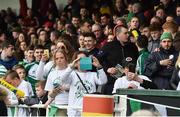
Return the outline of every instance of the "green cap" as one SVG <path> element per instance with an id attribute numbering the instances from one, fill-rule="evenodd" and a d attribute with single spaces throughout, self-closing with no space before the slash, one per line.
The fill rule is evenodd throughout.
<path id="1" fill-rule="evenodd" d="M 172 40 L 173 38 L 172 39 L 172 34 L 169 32 L 165 32 L 161 35 L 160 39 L 161 41 L 165 39 L 169 39 Z"/>

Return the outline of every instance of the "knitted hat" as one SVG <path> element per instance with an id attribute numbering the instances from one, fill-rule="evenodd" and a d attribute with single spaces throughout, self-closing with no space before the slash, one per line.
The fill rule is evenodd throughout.
<path id="1" fill-rule="evenodd" d="M 161 41 L 165 39 L 171 39 L 172 41 L 172 36 L 170 32 L 165 32 L 161 35 L 160 39 Z"/>

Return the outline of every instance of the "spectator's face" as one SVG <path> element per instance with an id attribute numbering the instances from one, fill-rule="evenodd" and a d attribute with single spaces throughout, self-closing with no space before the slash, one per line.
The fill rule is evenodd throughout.
<path id="1" fill-rule="evenodd" d="M 55 42 L 57 39 L 57 38 L 54 33 L 50 33 L 50 38 L 51 42 Z"/>
<path id="2" fill-rule="evenodd" d="M 102 32 L 101 28 L 97 26 L 93 26 L 92 29 L 92 31 L 96 37 L 96 39 L 99 39 L 101 36 Z"/>
<path id="3" fill-rule="evenodd" d="M 127 67 L 125 67 L 124 69 L 124 73 L 126 74 L 126 77 L 129 71 L 129 68 Z"/>
<path id="4" fill-rule="evenodd" d="M 6 76 L 5 81 L 14 86 L 14 87 L 18 87 L 20 79 L 16 78 L 12 79 L 12 76 L 11 75 L 7 75 L 7 78 Z"/>
<path id="5" fill-rule="evenodd" d="M 65 68 L 67 66 L 67 62 L 65 57 L 63 53 L 62 52 L 58 52 L 55 54 L 55 58 L 53 59 L 55 59 L 55 63 L 58 68 Z"/>
<path id="6" fill-rule="evenodd" d="M 160 9 L 156 11 L 156 16 L 161 17 L 159 18 L 164 19 L 165 15 L 164 10 L 162 9 Z"/>
<path id="7" fill-rule="evenodd" d="M 17 39 L 19 35 L 19 33 L 17 32 L 12 32 L 12 35 L 14 39 Z"/>
<path id="8" fill-rule="evenodd" d="M 168 39 L 163 39 L 160 43 L 162 48 L 166 50 L 169 50 L 171 48 L 172 44 L 172 40 Z"/>
<path id="9" fill-rule="evenodd" d="M 64 30 L 65 26 L 62 24 L 61 23 L 59 20 L 57 23 L 57 30 L 61 30 L 59 31 Z"/>
<path id="10" fill-rule="evenodd" d="M 28 58 L 25 58 L 29 61 L 27 62 L 32 62 L 34 59 L 34 50 L 28 50 L 26 54 L 27 56 L 26 57 Z"/>
<path id="11" fill-rule="evenodd" d="M 87 32 L 90 32 L 92 29 L 91 24 L 87 22 L 85 22 L 84 25 L 83 25 Z"/>
<path id="12" fill-rule="evenodd" d="M 117 34 L 117 37 L 118 41 L 119 41 L 123 43 L 128 42 L 128 29 L 126 28 L 122 28 L 121 32 Z"/>
<path id="13" fill-rule="evenodd" d="M 80 15 L 82 16 L 86 16 L 87 12 L 85 8 L 81 8 L 80 11 Z"/>
<path id="14" fill-rule="evenodd" d="M 47 35 L 48 34 L 44 31 L 41 31 L 39 35 L 39 39 L 44 42 L 45 40 L 46 42 Z"/>
<path id="15" fill-rule="evenodd" d="M 173 43 L 173 47 L 174 46 L 176 51 L 180 51 L 180 41 L 177 41 Z"/>
<path id="16" fill-rule="evenodd" d="M 73 17 L 72 20 L 72 24 L 76 27 L 78 27 L 80 22 L 79 19 L 80 18 Z"/>
<path id="17" fill-rule="evenodd" d="M 18 38 L 19 42 L 25 41 L 25 37 L 23 33 L 20 33 Z"/>
<path id="18" fill-rule="evenodd" d="M 51 51 L 51 53 L 53 56 L 56 51 L 56 45 L 51 45 L 51 49 L 50 47 Z"/>
<path id="19" fill-rule="evenodd" d="M 151 31 L 150 34 L 151 32 L 151 36 L 153 40 L 155 40 L 159 39 L 161 34 L 160 31 Z"/>
<path id="20" fill-rule="evenodd" d="M 24 41 L 20 43 L 20 49 L 23 51 L 25 51 L 27 47 L 26 41 L 25 43 Z"/>
<path id="21" fill-rule="evenodd" d="M 28 34 L 33 33 L 37 32 L 35 31 L 37 30 L 33 27 L 30 27 L 28 33 Z"/>
<path id="22" fill-rule="evenodd" d="M 86 49 L 89 50 L 93 50 L 91 49 L 95 48 L 96 43 L 95 39 L 94 39 L 91 37 L 84 37 L 84 44 Z"/>
<path id="23" fill-rule="evenodd" d="M 0 42 L 4 42 L 2 41 L 6 40 L 6 38 L 7 38 L 5 34 L 4 33 L 0 35 Z"/>
<path id="24" fill-rule="evenodd" d="M 114 40 L 114 35 L 110 35 L 112 34 L 108 35 L 108 39 L 107 42 L 110 42 Z"/>
<path id="25" fill-rule="evenodd" d="M 180 16 L 180 7 L 177 7 L 176 10 L 176 15 L 179 16 Z"/>
<path id="26" fill-rule="evenodd" d="M 19 68 L 17 69 L 16 70 L 16 71 L 18 74 L 21 80 L 24 80 L 26 76 L 26 74 L 25 69 Z"/>
<path id="27" fill-rule="evenodd" d="M 27 10 L 27 15 L 30 16 L 32 16 L 32 10 L 30 9 Z"/>
<path id="28" fill-rule="evenodd" d="M 36 92 L 36 93 L 38 97 L 42 97 L 45 93 L 45 90 L 40 86 L 38 86 L 35 88 Z"/>
<path id="29" fill-rule="evenodd" d="M 143 27 L 142 34 L 149 38 L 150 36 L 150 31 L 148 27 L 145 27 L 144 29 Z"/>
<path id="30" fill-rule="evenodd" d="M 140 27 L 139 26 L 139 22 L 138 18 L 133 18 L 130 23 L 130 28 L 133 29 Z"/>
<path id="31" fill-rule="evenodd" d="M 139 7 L 137 5 L 133 5 L 132 8 L 133 13 L 138 13 L 139 11 Z"/>
<path id="32" fill-rule="evenodd" d="M 128 10 L 129 12 L 133 12 L 133 5 L 131 4 L 128 5 Z"/>
<path id="33" fill-rule="evenodd" d="M 166 22 L 170 22 L 174 21 L 174 18 L 171 16 L 167 16 L 166 18 Z"/>
<path id="34" fill-rule="evenodd" d="M 101 23 L 103 26 L 108 24 L 109 23 L 109 19 L 105 16 L 102 16 L 101 19 Z"/>
<path id="35" fill-rule="evenodd" d="M 84 48 L 85 44 L 84 46 L 84 36 L 80 35 L 82 36 L 79 36 L 78 40 L 80 47 L 80 48 Z"/>
<path id="36" fill-rule="evenodd" d="M 116 4 L 115 4 L 117 8 L 121 8 L 122 4 L 122 0 L 116 0 Z"/>
<path id="37" fill-rule="evenodd" d="M 36 61 L 40 61 L 44 52 L 43 49 L 36 49 L 34 53 L 34 56 Z"/>
<path id="38" fill-rule="evenodd" d="M 5 47 L 5 50 L 7 57 L 12 57 L 15 50 L 13 45 L 9 45 L 6 49 Z"/>

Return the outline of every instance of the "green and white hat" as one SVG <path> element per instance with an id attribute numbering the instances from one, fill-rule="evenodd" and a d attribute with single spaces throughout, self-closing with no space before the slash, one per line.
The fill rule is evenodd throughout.
<path id="1" fill-rule="evenodd" d="M 161 35 L 160 39 L 161 41 L 165 39 L 169 39 L 172 40 L 173 38 L 171 33 L 169 32 L 165 32 Z"/>

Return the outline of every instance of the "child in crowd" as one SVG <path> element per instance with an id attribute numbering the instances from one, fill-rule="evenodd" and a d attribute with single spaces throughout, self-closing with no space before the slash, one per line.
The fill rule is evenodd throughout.
<path id="1" fill-rule="evenodd" d="M 25 69 L 23 65 L 16 65 L 13 67 L 13 71 L 14 70 L 18 73 L 20 80 L 27 83 L 28 85 L 28 90 L 29 96 L 34 96 L 34 92 L 33 92 L 31 84 L 27 81 L 29 79 L 26 79 L 26 73 Z"/>
<path id="2" fill-rule="evenodd" d="M 5 75 L 4 80 L 18 89 L 24 92 L 25 93 L 24 98 L 30 97 L 32 96 L 29 90 L 29 85 L 25 80 L 21 80 L 18 74 L 15 70 L 9 70 Z M 21 98 L 17 95 L 15 96 L 17 96 L 16 98 L 13 94 L 8 98 L 10 99 L 10 103 L 12 104 L 16 104 L 18 103 L 17 99 L 18 100 Z M 27 110 L 28 109 L 23 108 L 19 108 L 18 113 L 18 115 L 24 116 L 28 116 L 29 114 Z"/>
<path id="3" fill-rule="evenodd" d="M 36 93 L 36 97 L 28 97 L 24 99 L 21 99 L 22 102 L 27 105 L 30 106 L 34 104 L 45 104 L 48 99 L 48 93 L 44 90 L 46 82 L 44 81 L 40 81 L 36 83 L 35 87 Z M 39 109 L 31 109 L 31 115 L 34 116 L 45 116 L 46 114 L 46 109 L 41 109 L 37 108 Z"/>
<path id="4" fill-rule="evenodd" d="M 111 93 L 116 93 L 116 90 L 120 88 L 135 89 L 144 89 L 140 84 L 138 81 L 140 80 L 135 81 L 137 80 L 135 79 L 140 79 L 138 78 L 150 81 L 149 78 L 148 78 L 145 76 L 141 75 L 137 75 L 135 72 L 135 64 L 131 63 L 132 62 L 127 62 L 125 65 L 124 70 L 125 76 L 122 77 L 116 80 L 114 85 L 113 92 Z"/>

